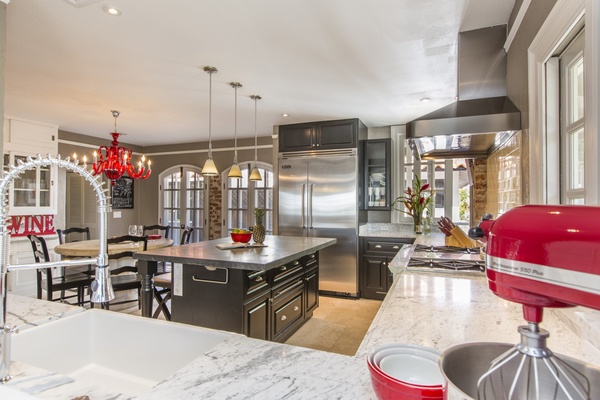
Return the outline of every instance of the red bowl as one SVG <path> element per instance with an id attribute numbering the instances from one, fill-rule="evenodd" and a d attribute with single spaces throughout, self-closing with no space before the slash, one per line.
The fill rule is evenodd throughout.
<path id="1" fill-rule="evenodd" d="M 231 233 L 231 237 L 234 242 L 244 243 L 248 243 L 252 237 L 252 233 L 251 232 L 249 233 Z"/>
<path id="2" fill-rule="evenodd" d="M 423 386 L 411 384 L 394 379 L 386 374 L 370 362 L 366 362 L 370 372 L 372 385 L 379 400 L 393 400 L 397 399 L 416 400 L 443 400 L 443 392 L 442 385 L 436 386 Z"/>

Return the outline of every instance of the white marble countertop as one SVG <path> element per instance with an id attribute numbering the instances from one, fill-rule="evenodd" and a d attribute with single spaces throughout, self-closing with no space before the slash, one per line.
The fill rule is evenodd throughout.
<path id="1" fill-rule="evenodd" d="M 351 357 L 252 339 L 237 335 L 210 350 L 139 398 L 149 400 L 169 398 L 186 399 L 208 398 L 215 399 L 375 399 L 365 358 L 369 350 L 379 345 L 389 343 L 411 343 L 433 347 L 443 351 L 453 345 L 466 342 L 485 341 L 516 343 L 520 340 L 516 328 L 524 323 L 520 306 L 500 299 L 489 290 L 484 276 L 410 272 L 401 271 L 398 275 L 355 356 Z M 593 351 L 586 350 L 600 335 L 600 323 L 593 330 L 594 320 L 586 310 L 572 309 L 570 316 L 557 310 L 546 310 L 542 327 L 550 331 L 549 347 L 556 352 L 598 363 Z M 20 375 L 10 384 L 25 390 L 25 382 L 38 389 L 32 393 L 43 399 L 64 399 L 75 393 L 84 394 L 75 382 L 44 391 L 35 378 L 41 371 L 14 362 Z M 416 242 L 424 244 L 443 244 L 443 234 L 421 235 Z M 393 262 L 399 269 L 410 258 L 412 246 L 406 246 Z M 127 399 L 127 397 L 94 391 L 88 394 L 94 399 Z M 13 319 L 31 320 L 18 314 L 30 312 L 25 308 L 15 310 L 15 302 L 13 298 Z"/>

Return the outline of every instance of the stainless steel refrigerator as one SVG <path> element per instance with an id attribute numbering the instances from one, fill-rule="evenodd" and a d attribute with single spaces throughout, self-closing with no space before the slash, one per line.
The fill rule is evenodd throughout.
<path id="1" fill-rule="evenodd" d="M 291 155 L 284 153 L 279 154 L 279 235 L 329 237 L 338 239 L 336 244 L 320 251 L 319 265 L 320 269 L 319 285 L 321 293 L 341 296 L 358 297 L 358 271 L 357 248 L 359 216 L 358 205 L 358 172 L 359 164 L 356 149 L 351 149 L 306 155 Z"/>

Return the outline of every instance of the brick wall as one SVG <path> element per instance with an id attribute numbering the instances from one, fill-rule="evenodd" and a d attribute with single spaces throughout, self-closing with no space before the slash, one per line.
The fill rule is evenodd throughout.
<path id="1" fill-rule="evenodd" d="M 221 238 L 222 232 L 222 193 L 221 189 L 222 183 L 220 175 L 210 177 L 209 182 L 209 197 L 210 201 L 209 206 L 209 240 Z"/>

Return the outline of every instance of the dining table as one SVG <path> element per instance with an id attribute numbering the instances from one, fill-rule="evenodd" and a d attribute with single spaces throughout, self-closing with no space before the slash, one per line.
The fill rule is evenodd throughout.
<path id="1" fill-rule="evenodd" d="M 100 242 L 97 238 L 91 240 L 87 240 L 65 243 L 57 245 L 54 249 L 54 252 L 66 258 L 69 257 L 97 257 L 99 252 Z M 143 251 L 143 242 L 125 242 L 121 243 L 108 245 L 108 254 L 114 254 L 126 251 Z M 174 241 L 171 239 L 162 237 L 155 239 L 149 239 L 147 243 L 147 250 L 154 250 L 173 246 Z"/>

